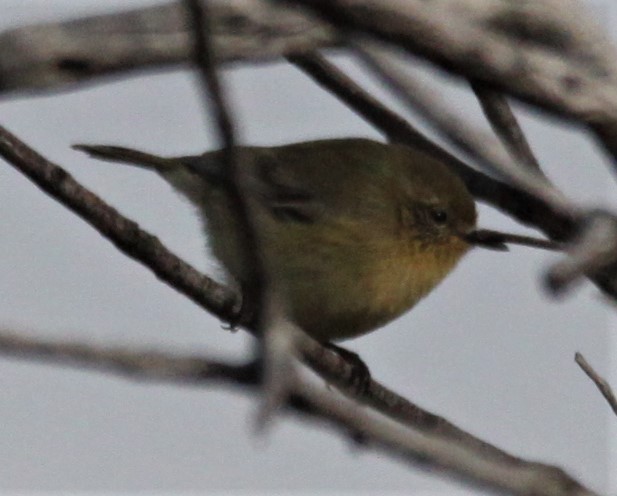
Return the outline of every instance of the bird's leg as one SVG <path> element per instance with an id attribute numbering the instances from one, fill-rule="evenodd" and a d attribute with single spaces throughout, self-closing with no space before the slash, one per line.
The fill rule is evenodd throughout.
<path id="1" fill-rule="evenodd" d="M 343 359 L 353 368 L 349 380 L 349 385 L 355 390 L 357 394 L 361 396 L 367 393 L 370 385 L 371 378 L 371 374 L 368 367 L 358 354 L 347 349 L 339 346 L 331 342 L 327 342 L 322 345 L 337 354 Z"/>

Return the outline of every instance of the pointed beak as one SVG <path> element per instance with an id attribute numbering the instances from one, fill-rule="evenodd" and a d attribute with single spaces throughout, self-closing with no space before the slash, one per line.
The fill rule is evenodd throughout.
<path id="1" fill-rule="evenodd" d="M 481 247 L 497 251 L 508 251 L 508 243 L 548 250 L 562 250 L 562 245 L 554 241 L 526 236 L 484 229 L 476 229 L 467 233 L 462 233 L 461 238 L 472 245 Z"/>
<path id="2" fill-rule="evenodd" d="M 498 233 L 493 231 L 489 231 L 478 229 L 461 235 L 462 239 L 472 245 L 496 251 L 508 251 L 509 249 L 505 243 L 502 236 Z"/>

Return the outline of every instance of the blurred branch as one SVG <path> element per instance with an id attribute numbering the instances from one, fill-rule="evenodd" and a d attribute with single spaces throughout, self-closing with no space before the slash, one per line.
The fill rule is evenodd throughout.
<path id="1" fill-rule="evenodd" d="M 257 385 L 259 381 L 259 369 L 255 363 L 238 366 L 200 356 L 186 356 L 147 350 L 132 351 L 124 348 L 101 347 L 89 344 L 61 341 L 51 341 L 28 337 L 0 328 L 0 354 L 24 360 L 33 360 L 37 362 L 49 362 L 59 365 L 100 370 L 126 376 L 131 379 L 148 380 L 162 382 L 203 384 L 203 383 L 220 381 L 237 383 L 243 385 Z"/>
<path id="2" fill-rule="evenodd" d="M 505 96 L 488 88 L 483 84 L 476 81 L 471 81 L 470 84 L 472 89 L 480 103 L 484 113 L 490 123 L 493 130 L 507 148 L 514 159 L 536 171 L 541 172 L 540 165 L 529 144 L 524 133 L 517 120 Z"/>
<path id="3" fill-rule="evenodd" d="M 382 0 L 286 0 L 288 4 L 300 4 L 323 17 L 339 28 L 370 35 L 385 42 L 397 45 L 414 54 L 425 58 L 449 71 L 480 82 L 561 116 L 578 120 L 590 127 L 617 163 L 617 55 L 604 30 L 591 20 L 581 3 L 574 0 L 542 0 L 534 2 L 501 2 L 497 0 L 444 0 L 437 2 Z"/>
<path id="4" fill-rule="evenodd" d="M 299 377 L 292 380 L 292 393 L 285 402 L 287 409 L 302 416 L 328 424 L 352 439 L 363 439 L 362 447 L 375 449 L 402 460 L 415 467 L 432 468 L 477 487 L 485 487 L 523 496 L 591 496 L 595 494 L 560 469 L 537 463 L 496 458 L 445 437 L 429 434 L 422 430 L 406 427 L 368 411 L 358 408 L 356 403 Z M 172 355 L 167 353 L 105 348 L 82 344 L 38 340 L 0 331 L 0 353 L 18 358 L 50 361 L 56 364 L 98 369 L 136 379 L 196 385 L 220 383 L 254 390 L 259 383 L 259 367 L 252 363 L 238 366 L 197 356 Z"/>
<path id="5" fill-rule="evenodd" d="M 471 0 L 445 0 L 431 4 L 417 0 L 403 3 L 392 0 L 292 0 L 273 2 L 262 0 L 214 0 L 212 4 L 212 17 L 220 61 L 262 60 L 341 45 L 337 31 L 291 4 L 300 4 L 324 17 L 338 28 L 360 31 L 398 45 L 447 69 L 565 117 L 577 119 L 590 127 L 609 153 L 617 160 L 617 57 L 606 35 L 573 0 L 546 0 L 520 3 Z M 184 64 L 188 61 L 188 30 L 180 3 L 119 13 L 13 29 L 0 34 L 0 92 L 29 91 L 57 88 L 111 74 Z"/>
<path id="6" fill-rule="evenodd" d="M 16 28 L 0 33 L 0 93 L 39 91 L 64 88 L 80 83 L 93 82 L 101 78 L 125 73 L 186 65 L 190 62 L 190 30 L 181 1 L 164 5 L 110 14 Z M 339 44 L 335 30 L 294 7 L 282 7 L 265 0 L 212 0 L 211 7 L 214 40 L 220 62 L 271 60 L 281 56 Z"/>
<path id="7" fill-rule="evenodd" d="M 608 403 L 612 410 L 617 416 L 617 400 L 608 382 L 600 376 L 597 373 L 587 361 L 581 353 L 577 352 L 575 355 L 575 361 L 585 373 L 595 384 Z"/>
<path id="8" fill-rule="evenodd" d="M 614 267 L 617 262 L 617 219 L 613 214 L 603 211 L 595 211 L 587 215 L 578 235 L 573 241 L 568 250 L 569 257 L 553 265 L 546 274 L 546 281 L 548 288 L 557 294 L 562 293 L 570 287 L 573 283 L 586 275 L 592 277 L 600 271 Z"/>
<path id="9" fill-rule="evenodd" d="M 263 427 L 274 413 L 286 399 L 295 376 L 294 360 L 295 356 L 294 337 L 301 331 L 287 319 L 280 301 L 281 293 L 271 275 L 274 270 L 262 249 L 256 212 L 257 206 L 246 186 L 246 164 L 242 164 L 236 148 L 235 131 L 228 102 L 217 71 L 215 51 L 211 34 L 213 30 L 211 0 L 204 2 L 200 0 L 184 0 L 194 38 L 194 57 L 196 67 L 201 76 L 204 98 L 211 101 L 220 141 L 223 146 L 225 185 L 227 194 L 230 200 L 231 210 L 238 225 L 238 235 L 242 249 L 240 255 L 246 259 L 239 263 L 246 272 L 240 281 L 242 292 L 242 306 L 239 324 L 252 321 L 260 339 L 260 357 L 263 369 L 263 391 L 260 411 L 258 415 L 259 426 Z"/>
<path id="10" fill-rule="evenodd" d="M 232 211 L 239 224 L 238 234 L 241 238 L 240 245 L 245 248 L 240 255 L 246 258 L 240 265 L 253 272 L 245 279 L 252 282 L 250 287 L 242 287 L 242 306 L 241 313 L 246 315 L 249 303 L 254 311 L 259 311 L 268 283 L 251 210 L 249 203 L 249 195 L 244 190 L 243 176 L 236 145 L 235 131 L 228 102 L 217 73 L 215 55 L 211 40 L 212 25 L 209 20 L 210 12 L 209 2 L 203 3 L 199 0 L 183 0 L 193 35 L 193 56 L 195 68 L 200 76 L 202 94 L 205 106 L 211 102 L 218 136 L 223 153 L 224 167 L 222 171 L 225 178 L 224 184 L 231 203 Z M 258 331 L 260 315 L 255 315 Z"/>

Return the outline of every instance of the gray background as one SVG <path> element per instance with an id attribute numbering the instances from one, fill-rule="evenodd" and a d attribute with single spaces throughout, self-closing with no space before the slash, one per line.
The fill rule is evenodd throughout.
<path id="1" fill-rule="evenodd" d="M 228 391 L 134 383 L 104 375 L 4 359 L 0 361 L 0 490 L 119 491 L 160 490 L 287 492 L 303 491 L 452 490 L 450 484 L 377 454 L 356 450 L 340 435 L 282 417 L 265 439 L 252 435 L 254 399 Z M 364 357 L 376 378 L 430 410 L 516 454 L 560 465 L 599 491 L 608 489 L 609 418 L 606 404 L 572 361 L 578 349 L 603 373 L 609 368 L 609 309 L 589 283 L 560 303 L 544 296 L 539 277 L 556 255 L 516 247 L 509 254 L 473 251 L 441 287 L 411 313 L 380 331 L 346 344 Z M 244 333 L 225 332 L 217 321 L 155 279 L 147 270 L 123 256 L 88 226 L 43 194 L 5 163 L 0 168 L 0 325 L 26 334 L 107 344 L 205 352 L 222 357 L 245 357 L 251 341 Z M 72 172 L 78 179 L 161 239 L 182 257 L 208 273 L 220 273 L 207 256 L 194 214 L 161 180 L 148 173 L 91 161 L 68 148 L 72 142 L 105 142 L 123 144 L 171 155 L 198 152 L 214 146 L 211 130 L 205 130 L 202 107 L 191 74 L 178 72 L 143 76 L 68 93 L 0 101 L 0 123 Z M 293 68 L 274 64 L 226 70 L 243 140 L 257 145 L 335 136 L 379 136 L 352 113 Z M 585 135 L 550 119 L 534 117 L 522 109 L 523 123 L 547 172 L 567 193 L 585 205 L 614 204 L 614 183 L 602 158 Z M 94 0 L 36 1 L 2 0 L 1 27 L 101 10 Z M 477 105 L 463 87 L 444 86 L 444 98 L 478 124 L 483 124 Z M 485 227 L 523 230 L 493 210 L 482 207 L 480 222 Z M 150 4 L 152 1 L 108 1 L 105 10 Z M 374 88 L 349 61 L 340 61 Z M 602 19 L 614 26 L 607 8 Z"/>

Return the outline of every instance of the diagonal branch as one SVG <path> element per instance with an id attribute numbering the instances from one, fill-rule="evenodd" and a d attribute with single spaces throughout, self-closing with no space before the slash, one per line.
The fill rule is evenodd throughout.
<path id="1" fill-rule="evenodd" d="M 581 353 L 577 352 L 575 355 L 575 361 L 589 378 L 593 381 L 596 386 L 606 400 L 613 411 L 617 416 L 617 399 L 614 394 L 610 385 L 606 380 L 599 375 L 587 361 Z"/>
<path id="2" fill-rule="evenodd" d="M 264 368 L 263 373 L 264 392 L 258 420 L 262 427 L 285 400 L 295 373 L 294 365 L 295 355 L 294 338 L 301 331 L 284 315 L 280 288 L 276 288 L 276 281 L 270 276 L 273 272 L 260 239 L 256 203 L 247 187 L 247 164 L 241 162 L 236 146 L 235 131 L 228 102 L 217 71 L 216 54 L 213 45 L 210 1 L 184 0 L 194 36 L 194 54 L 196 67 L 201 76 L 204 97 L 212 102 L 220 140 L 223 146 L 227 194 L 231 202 L 231 211 L 238 225 L 238 242 L 242 248 L 236 252 L 245 259 L 239 265 L 246 272 L 241 280 L 243 304 L 239 323 L 253 321 L 260 338 L 261 361 Z"/>
<path id="3" fill-rule="evenodd" d="M 481 104 L 482 109 L 497 136 L 499 137 L 514 159 L 534 170 L 541 173 L 540 165 L 527 140 L 525 135 L 516 118 L 505 96 L 495 91 L 488 88 L 483 84 L 476 81 L 471 81 L 470 84 L 473 91 Z"/>
<path id="4" fill-rule="evenodd" d="M 49 161 L 29 147 L 6 129 L 0 126 L 0 156 L 15 167 L 45 192 L 68 208 L 93 227 L 103 236 L 113 243 L 121 252 L 150 269 L 159 279 L 182 293 L 198 305 L 227 321 L 232 320 L 237 313 L 238 297 L 233 291 L 202 274 L 169 251 L 158 238 L 140 228 L 137 223 L 123 216 L 99 197 L 81 185 L 65 170 Z"/>
<path id="5" fill-rule="evenodd" d="M 301 4 L 341 29 L 368 35 L 385 42 L 397 45 L 412 54 L 423 57 L 451 72 L 476 80 L 566 118 L 576 119 L 590 128 L 617 164 L 617 56 L 607 34 L 595 24 L 579 2 L 559 0 L 544 0 L 536 2 L 508 2 L 468 0 L 446 0 L 428 3 L 418 0 L 403 2 L 391 0 L 286 0 L 293 4 Z"/>
<path id="6" fill-rule="evenodd" d="M 190 62 L 190 32 L 182 2 L 171 2 L 157 6 L 29 26 L 24 26 L 0 32 L 0 94 L 15 93 L 28 93 L 71 88 L 88 83 L 92 84 L 113 76 L 136 74 L 140 71 L 184 67 Z M 278 57 L 317 48 L 339 45 L 338 35 L 332 27 L 307 15 L 295 7 L 281 8 L 266 0 L 212 0 L 211 11 L 216 27 L 213 31 L 218 54 L 222 62 L 271 60 Z"/>
<path id="7" fill-rule="evenodd" d="M 592 492 L 559 468 L 533 462 L 495 457 L 459 442 L 415 428 L 405 427 L 368 411 L 357 408 L 357 404 L 323 387 L 319 387 L 298 376 L 291 382 L 292 393 L 286 400 L 285 405 L 289 411 L 330 426 L 354 439 L 363 439 L 362 447 L 376 449 L 415 467 L 436 469 L 454 479 L 479 487 L 495 489 L 520 496 L 594 496 Z M 153 351 L 104 348 L 69 342 L 51 342 L 22 337 L 0 330 L 0 353 L 23 359 L 45 360 L 56 364 L 103 370 L 135 379 L 196 385 L 223 384 L 254 390 L 259 384 L 259 367 L 254 362 L 238 366 L 197 356 L 174 355 Z"/>

